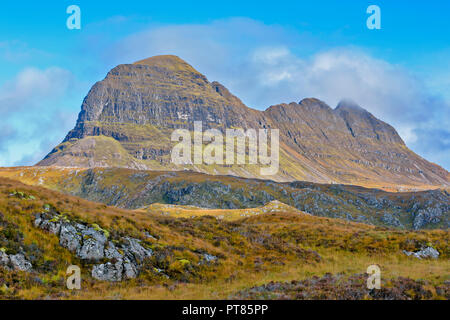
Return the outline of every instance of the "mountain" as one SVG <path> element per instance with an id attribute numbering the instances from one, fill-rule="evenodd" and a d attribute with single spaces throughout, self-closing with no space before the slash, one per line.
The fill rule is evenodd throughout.
<path id="1" fill-rule="evenodd" d="M 217 82 L 209 82 L 207 78 L 177 56 L 157 56 L 131 64 L 120 65 L 111 70 L 104 79 L 93 86 L 84 100 L 75 128 L 69 132 L 63 142 L 51 151 L 38 165 L 43 166 L 86 167 L 123 167 L 135 169 L 164 170 L 191 170 L 205 173 L 288 181 L 300 180 L 323 183 L 355 184 L 372 187 L 388 188 L 393 186 L 416 187 L 450 186 L 450 173 L 439 166 L 427 161 L 408 149 L 394 128 L 380 120 L 353 102 L 344 100 L 334 109 L 318 99 L 310 98 L 294 103 L 274 105 L 264 111 L 255 110 L 246 106 L 224 86 Z M 279 129 L 280 143 L 280 170 L 274 176 L 263 176 L 256 165 L 176 165 L 171 162 L 171 151 L 176 142 L 171 142 L 171 134 L 176 129 L 193 129 L 194 121 L 203 121 L 203 129 L 218 129 L 224 132 L 228 128 L 259 129 Z"/>

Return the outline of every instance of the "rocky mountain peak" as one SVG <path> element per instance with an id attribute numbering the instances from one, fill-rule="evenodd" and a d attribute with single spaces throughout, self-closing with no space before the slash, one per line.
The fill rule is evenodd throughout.
<path id="1" fill-rule="evenodd" d="M 310 107 L 316 107 L 321 109 L 325 109 L 327 110 L 332 109 L 326 103 L 316 98 L 303 98 L 298 104 L 303 106 Z"/>
<path id="2" fill-rule="evenodd" d="M 160 56 L 155 56 L 142 60 L 135 62 L 134 65 L 145 65 L 153 67 L 157 67 L 167 69 L 173 71 L 186 71 L 196 73 L 200 73 L 185 61 L 177 56 L 173 55 L 158 55 Z"/>
<path id="3" fill-rule="evenodd" d="M 393 127 L 386 123 L 378 119 L 369 112 L 354 101 L 350 99 L 342 99 L 334 110 L 334 112 L 342 118 L 353 137 L 360 136 L 358 137 L 364 138 L 380 140 L 384 141 L 388 143 L 397 144 L 404 146 L 404 142 Z"/>
<path id="4" fill-rule="evenodd" d="M 316 182 L 331 182 L 365 184 L 390 183 L 440 185 L 448 185 L 448 172 L 416 155 L 406 147 L 394 128 L 378 119 L 351 100 L 345 99 L 334 109 L 321 100 L 314 98 L 306 98 L 297 103 L 279 104 L 262 111 L 251 109 L 219 82 L 212 82 L 179 57 L 171 55 L 154 56 L 131 64 L 119 65 L 110 71 L 104 80 L 98 82 L 92 87 L 84 101 L 75 128 L 69 132 L 62 144 L 55 148 L 39 165 L 79 166 L 83 167 L 114 166 L 143 169 L 168 170 L 193 170 L 208 173 L 260 178 L 255 169 L 250 167 L 202 166 L 175 168 L 170 161 L 170 155 L 173 144 L 170 139 L 172 131 L 179 128 L 192 130 L 194 121 L 203 121 L 203 129 L 216 128 L 222 130 L 229 128 L 257 129 L 266 128 L 279 129 L 281 154 L 279 174 L 269 178 L 280 181 L 305 180 Z"/>

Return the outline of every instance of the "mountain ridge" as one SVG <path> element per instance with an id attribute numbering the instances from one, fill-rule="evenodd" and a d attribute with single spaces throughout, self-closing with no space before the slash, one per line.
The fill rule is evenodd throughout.
<path id="1" fill-rule="evenodd" d="M 166 55 L 153 57 L 130 64 L 119 65 L 111 70 L 104 79 L 93 86 L 84 100 L 75 128 L 69 132 L 61 144 L 54 149 L 36 165 L 43 166 L 105 167 L 112 166 L 154 170 L 192 170 L 210 174 L 228 174 L 250 178 L 267 178 L 277 181 L 303 180 L 322 183 L 349 183 L 372 186 L 398 184 L 416 186 L 449 186 L 449 173 L 444 169 L 427 161 L 409 150 L 393 127 L 377 118 L 355 103 L 344 100 L 334 109 L 316 98 L 305 98 L 298 103 L 278 104 L 261 111 L 250 108 L 218 81 L 209 82 L 207 78 L 177 56 Z M 223 131 L 227 128 L 271 128 L 280 130 L 280 170 L 276 176 L 262 177 L 255 168 L 248 166 L 209 166 L 203 165 L 177 167 L 170 163 L 171 133 L 174 129 L 193 129 L 193 121 L 203 121 L 204 129 L 216 128 Z M 107 154 L 108 148 L 112 148 L 118 152 Z"/>

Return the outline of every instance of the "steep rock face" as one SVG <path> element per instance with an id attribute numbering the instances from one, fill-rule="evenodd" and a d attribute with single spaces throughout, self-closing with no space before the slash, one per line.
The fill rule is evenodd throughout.
<path id="1" fill-rule="evenodd" d="M 264 112 L 265 116 L 284 134 L 280 134 L 282 141 L 287 145 L 291 155 L 296 158 L 304 157 L 302 163 L 308 164 L 313 163 L 315 169 L 332 182 L 347 182 L 365 185 L 370 185 L 370 181 L 382 181 L 386 183 L 411 184 L 425 184 L 448 185 L 448 172 L 444 169 L 428 162 L 408 149 L 393 127 L 376 118 L 366 110 L 349 101 L 343 101 L 334 110 L 318 99 L 305 99 L 298 103 L 282 104 L 271 107 Z M 311 181 L 315 179 L 305 179 Z"/>
<path id="2" fill-rule="evenodd" d="M 203 120 L 207 125 L 228 128 L 232 126 L 247 127 L 254 124 L 258 112 L 247 107 L 224 87 L 216 82 L 210 83 L 204 76 L 178 57 L 172 56 L 158 56 L 128 65 L 119 65 L 109 72 L 105 79 L 95 84 L 85 99 L 75 129 L 68 134 L 65 141 L 75 138 L 79 139 L 87 136 L 102 135 L 111 136 L 119 140 L 129 140 L 128 135 L 121 135 L 121 133 L 107 130 L 100 124 L 107 123 L 123 123 L 139 125 L 149 124 L 166 128 L 185 128 L 186 124 L 192 127 L 195 120 Z"/>
<path id="3" fill-rule="evenodd" d="M 63 142 L 38 164 L 42 166 L 109 167 L 109 166 L 157 170 L 192 170 L 210 174 L 234 175 L 249 178 L 267 178 L 279 181 L 303 180 L 328 183 L 346 183 L 382 187 L 392 185 L 423 186 L 449 185 L 449 173 L 444 169 L 427 161 L 409 150 L 394 129 L 351 101 L 342 101 L 335 110 L 316 98 L 305 99 L 298 103 L 282 104 L 270 107 L 265 111 L 258 111 L 247 107 L 218 82 L 209 82 L 206 77 L 178 57 L 172 56 L 157 56 L 132 64 L 120 65 L 110 71 L 104 80 L 95 84 L 85 99 L 75 128 L 69 132 Z M 176 166 L 170 162 L 170 153 L 175 143 L 170 140 L 171 134 L 175 128 L 193 129 L 194 121 L 203 121 L 203 129 L 216 128 L 224 132 L 226 128 L 260 129 L 269 128 L 280 130 L 280 169 L 275 176 L 261 176 L 258 166 L 244 165 L 192 165 Z"/>

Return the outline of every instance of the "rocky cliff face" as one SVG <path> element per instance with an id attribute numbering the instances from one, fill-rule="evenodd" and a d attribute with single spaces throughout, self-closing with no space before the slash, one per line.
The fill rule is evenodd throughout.
<path id="1" fill-rule="evenodd" d="M 68 134 L 65 141 L 75 138 L 79 139 L 89 136 L 103 134 L 110 136 L 117 134 L 115 138 L 127 140 L 128 136 L 122 136 L 117 132 L 111 132 L 106 129 L 102 128 L 101 124 L 125 124 L 161 126 L 165 128 L 183 128 L 187 125 L 193 126 L 193 122 L 202 120 L 210 126 L 217 126 L 225 129 L 232 126 L 249 127 L 254 125 L 259 113 L 247 107 L 224 87 L 216 82 L 211 83 L 202 75 L 181 59 L 174 56 L 160 56 L 141 61 L 131 65 L 120 65 L 110 71 L 104 80 L 95 84 L 85 99 L 75 129 Z"/>
<path id="2" fill-rule="evenodd" d="M 304 180 L 329 183 L 348 183 L 381 187 L 393 185 L 422 186 L 449 186 L 449 174 L 446 170 L 425 160 L 408 149 L 395 130 L 352 102 L 342 101 L 335 110 L 318 99 L 305 99 L 298 103 L 282 104 L 270 107 L 265 111 L 258 111 L 247 107 L 218 82 L 211 82 L 187 63 L 175 56 L 158 56 L 127 65 L 120 65 L 110 71 L 105 79 L 95 84 L 85 99 L 75 128 L 69 132 L 62 144 L 58 146 L 37 165 L 46 166 L 104 167 L 114 166 L 138 169 L 177 170 L 192 170 L 212 174 L 228 174 L 251 178 L 268 178 L 279 181 Z M 170 139 L 172 131 L 177 128 L 186 128 L 192 130 L 194 121 L 203 121 L 203 129 L 216 128 L 223 131 L 227 128 L 239 128 L 248 129 L 271 128 L 280 130 L 280 170 L 274 177 L 261 176 L 257 167 L 249 165 L 219 166 L 198 165 L 176 166 L 170 162 L 170 153 L 174 144 Z"/>

